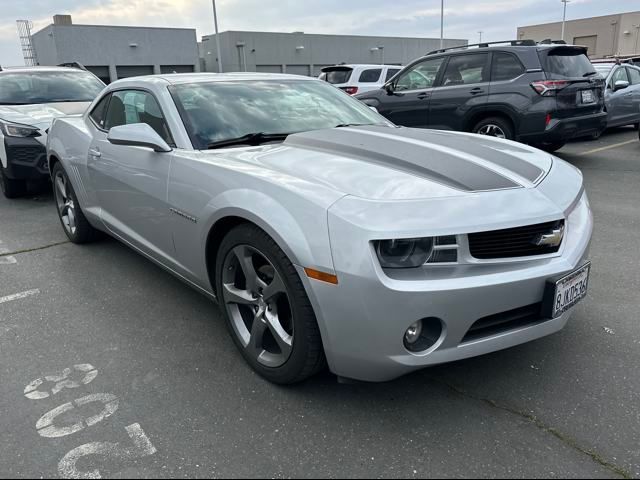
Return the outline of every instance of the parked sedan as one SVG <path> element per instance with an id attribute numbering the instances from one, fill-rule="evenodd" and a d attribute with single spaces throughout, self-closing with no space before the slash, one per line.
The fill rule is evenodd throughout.
<path id="1" fill-rule="evenodd" d="M 342 378 L 382 382 L 430 365 L 462 359 L 518 345 L 557 332 L 567 324 L 575 304 L 586 296 L 590 269 L 587 257 L 592 231 L 592 215 L 580 172 L 565 162 L 533 148 L 490 137 L 395 127 L 368 107 L 322 81 L 285 75 L 245 74 L 148 76 L 119 81 L 109 86 L 83 117 L 56 119 L 49 136 L 48 154 L 60 221 L 69 239 L 77 244 L 95 239 L 99 230 L 109 233 L 219 303 L 230 332 L 246 361 L 266 379 L 284 384 L 302 381 L 325 365 Z"/>
<path id="2" fill-rule="evenodd" d="M 629 125 L 634 125 L 637 129 L 640 125 L 640 68 L 630 65 L 618 65 L 614 63 L 601 63 L 593 65 L 597 71 L 606 79 L 605 102 L 607 114 L 607 128 Z M 594 139 L 600 136 L 594 135 Z"/>
<path id="3" fill-rule="evenodd" d="M 0 69 L 0 189 L 7 198 L 14 198 L 26 193 L 26 182 L 47 179 L 49 174 L 46 162 L 46 132 L 54 118 L 62 116 L 83 113 L 105 86 L 97 77 L 90 73 L 79 69 L 58 67 L 23 67 L 4 70 Z"/>

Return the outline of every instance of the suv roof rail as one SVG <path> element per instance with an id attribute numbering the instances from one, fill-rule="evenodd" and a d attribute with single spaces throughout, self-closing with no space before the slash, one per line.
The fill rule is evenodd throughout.
<path id="1" fill-rule="evenodd" d="M 567 45 L 567 42 L 563 40 L 554 40 L 549 38 L 542 41 L 538 42 L 539 45 Z"/>
<path id="2" fill-rule="evenodd" d="M 507 44 L 513 46 L 535 46 L 538 44 L 533 40 L 524 39 L 526 40 L 511 40 L 491 42 L 484 42 L 476 44 L 461 45 L 454 47 L 445 48 L 432 51 L 427 54 L 428 55 L 436 54 L 454 50 L 467 49 L 472 47 L 483 48 L 487 48 L 492 45 Z"/>
<path id="3" fill-rule="evenodd" d="M 88 69 L 82 64 L 78 62 L 66 62 L 68 63 L 62 63 L 57 65 L 60 67 L 65 67 L 78 69 L 86 71 L 88 71 Z"/>

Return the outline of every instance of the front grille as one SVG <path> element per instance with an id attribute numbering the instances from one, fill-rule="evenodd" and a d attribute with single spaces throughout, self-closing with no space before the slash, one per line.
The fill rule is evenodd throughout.
<path id="1" fill-rule="evenodd" d="M 474 323 L 461 342 L 466 343 L 493 336 L 513 330 L 538 324 L 545 322 L 549 320 L 542 317 L 542 303 L 538 303 L 483 318 Z"/>
<path id="2" fill-rule="evenodd" d="M 12 161 L 31 164 L 36 163 L 40 156 L 45 154 L 45 150 L 44 147 L 28 146 L 22 146 L 18 147 L 10 147 L 10 153 Z"/>
<path id="3" fill-rule="evenodd" d="M 536 246 L 536 240 L 542 235 L 546 235 L 564 226 L 564 220 L 522 227 L 470 234 L 468 235 L 470 252 L 473 257 L 479 259 L 494 259 L 522 257 L 551 254 L 559 251 L 561 244 L 556 246 Z"/>

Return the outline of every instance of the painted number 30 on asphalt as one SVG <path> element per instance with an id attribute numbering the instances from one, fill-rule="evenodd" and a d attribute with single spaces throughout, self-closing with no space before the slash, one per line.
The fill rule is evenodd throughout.
<path id="1" fill-rule="evenodd" d="M 119 409 L 119 399 L 114 395 L 106 393 L 99 393 L 83 397 L 59 406 L 42 416 L 36 424 L 37 433 L 44 438 L 59 438 L 69 436 L 95 425 L 112 416 Z M 125 427 L 133 446 L 124 446 L 119 443 L 95 442 L 83 445 L 74 449 L 65 455 L 59 463 L 58 470 L 61 478 L 96 479 L 102 478 L 99 469 L 81 473 L 76 466 L 79 459 L 90 456 L 102 456 L 107 459 L 123 461 L 132 460 L 152 455 L 157 451 L 138 423 Z M 68 369 L 57 375 L 46 376 L 33 381 L 24 390 L 25 396 L 32 400 L 43 400 L 56 395 L 67 389 L 75 389 L 92 382 L 98 375 L 98 370 L 89 364 L 80 364 Z M 99 414 L 88 417 L 83 417 L 69 424 L 57 424 L 56 420 L 64 414 L 77 408 L 96 403 L 104 406 Z"/>

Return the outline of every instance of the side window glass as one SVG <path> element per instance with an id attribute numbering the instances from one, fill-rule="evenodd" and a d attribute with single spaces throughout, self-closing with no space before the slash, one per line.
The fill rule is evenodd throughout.
<path id="1" fill-rule="evenodd" d="M 382 73 L 382 69 L 370 69 L 368 70 L 364 70 L 361 74 L 359 80 L 360 83 L 377 83 L 380 78 Z"/>
<path id="2" fill-rule="evenodd" d="M 448 64 L 443 78 L 442 85 L 447 86 L 464 85 L 488 82 L 489 78 L 487 66 L 488 54 L 484 53 L 483 54 L 461 55 L 452 57 Z"/>
<path id="3" fill-rule="evenodd" d="M 128 91 L 120 91 L 113 93 L 111 101 L 109 105 L 105 126 L 107 130 L 117 126 L 141 123 L 147 124 L 155 130 L 168 144 L 172 145 L 173 141 L 169 130 L 160 108 L 155 98 L 150 94 L 146 92 L 134 90 Z"/>
<path id="4" fill-rule="evenodd" d="M 622 67 L 619 67 L 613 74 L 612 76 L 611 83 L 610 87 L 613 89 L 616 83 L 616 82 L 621 81 L 629 82 L 629 77 L 628 77 L 626 68 Z"/>
<path id="5" fill-rule="evenodd" d="M 427 60 L 416 65 L 402 74 L 396 84 L 396 90 L 398 91 L 419 90 L 433 87 L 441 67 L 444 61 L 444 58 L 436 58 L 438 59 Z"/>
<path id="6" fill-rule="evenodd" d="M 518 59 L 518 58 L 511 54 L 502 52 L 496 52 L 493 56 L 492 72 L 491 81 L 505 81 L 514 79 L 522 75 L 525 71 L 524 67 Z"/>
<path id="7" fill-rule="evenodd" d="M 90 114 L 90 116 L 95 123 L 99 128 L 105 128 L 106 110 L 111 96 L 112 95 L 108 94 L 99 102 Z"/>
<path id="8" fill-rule="evenodd" d="M 640 69 L 633 68 L 627 67 L 629 78 L 632 84 L 635 85 L 640 85 Z"/>
<path id="9" fill-rule="evenodd" d="M 393 78 L 396 74 L 400 72 L 400 69 L 389 69 L 386 76 L 385 82 L 387 82 Z"/>

